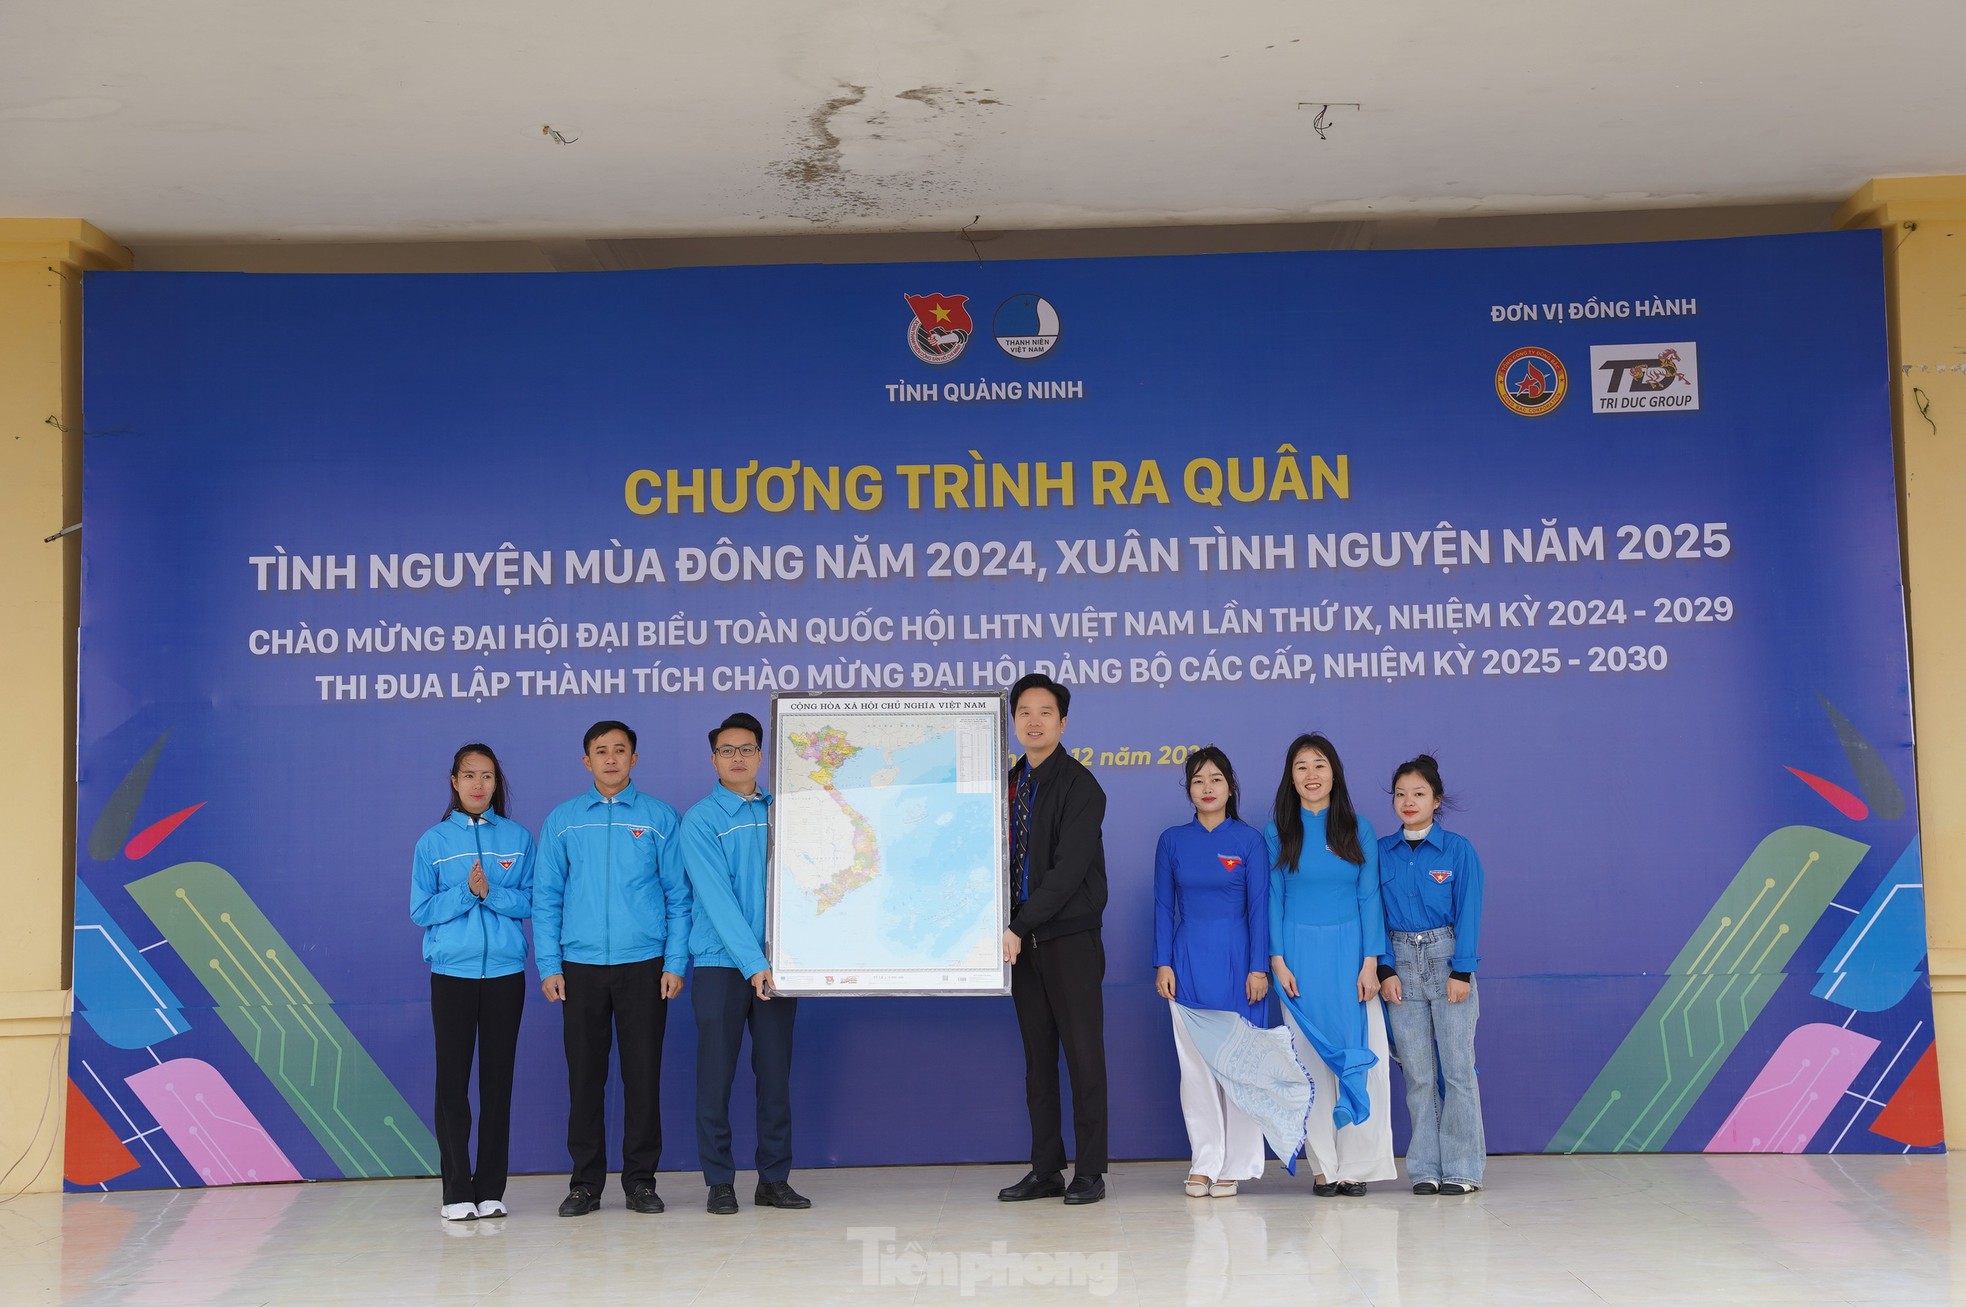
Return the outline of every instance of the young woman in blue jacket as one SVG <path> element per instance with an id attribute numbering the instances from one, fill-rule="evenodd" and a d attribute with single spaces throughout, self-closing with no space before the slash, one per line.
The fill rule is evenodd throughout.
<path id="1" fill-rule="evenodd" d="M 423 956 L 432 969 L 430 1003 L 435 1038 L 436 1070 L 434 1133 L 439 1143 L 442 1178 L 441 1218 L 452 1221 L 505 1216 L 511 1104 L 518 1031 L 523 1010 L 528 946 L 520 921 L 532 915 L 533 841 L 526 828 L 506 818 L 507 784 L 493 750 L 473 742 L 455 752 L 450 774 L 450 797 L 446 817 L 419 839 L 413 857 L 410 917 L 424 932 Z M 471 1161 L 469 1079 L 475 1051 L 479 1069 L 479 1130 L 476 1168 Z"/>
<path id="2" fill-rule="evenodd" d="M 1402 1064 L 1413 1131 L 1406 1159 L 1415 1194 L 1467 1195 L 1480 1190 L 1485 1167 L 1485 1142 L 1473 1045 L 1480 1000 L 1475 983 L 1483 893 L 1483 867 L 1470 842 L 1440 825 L 1438 814 L 1446 798 L 1436 760 L 1424 754 L 1399 765 L 1393 777 L 1394 804 L 1402 829 L 1379 842 L 1382 892 L 1392 951 L 1390 965 L 1380 966 L 1381 992 Z"/>

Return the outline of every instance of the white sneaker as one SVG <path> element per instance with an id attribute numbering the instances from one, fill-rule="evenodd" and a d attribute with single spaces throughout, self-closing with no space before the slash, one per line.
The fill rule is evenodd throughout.
<path id="1" fill-rule="evenodd" d="M 440 1210 L 441 1217 L 446 1221 L 465 1221 L 477 1219 L 479 1212 L 478 1207 L 471 1203 L 444 1204 Z"/>
<path id="2" fill-rule="evenodd" d="M 499 1217 L 505 1217 L 508 1213 L 506 1206 L 501 1200 L 485 1200 L 476 1205 L 476 1214 L 478 1218 L 483 1219 Z"/>

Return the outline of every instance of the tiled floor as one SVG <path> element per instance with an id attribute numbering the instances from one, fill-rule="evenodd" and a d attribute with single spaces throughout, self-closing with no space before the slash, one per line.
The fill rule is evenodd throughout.
<path id="1" fill-rule="evenodd" d="M 996 1203 L 993 1191 L 1017 1177 L 1014 1167 L 938 1167 L 800 1172 L 793 1178 L 816 1205 L 806 1213 L 753 1209 L 743 1182 L 739 1216 L 707 1216 L 698 1176 L 663 1175 L 666 1215 L 630 1214 L 612 1184 L 600 1213 L 569 1221 L 554 1215 L 564 1177 L 526 1177 L 512 1183 L 508 1219 L 446 1226 L 434 1181 L 357 1182 L 138 1193 L 23 1196 L 0 1204 L 0 1302 L 102 1304 L 479 1304 L 641 1302 L 655 1307 L 922 1304 L 975 1300 L 1314 1307 L 1333 1305 L 1889 1303 L 1966 1303 L 1966 1241 L 1955 1228 L 1954 1197 L 1966 1216 L 1966 1167 L 1948 1157 L 1597 1156 L 1494 1158 L 1485 1191 L 1474 1198 L 1414 1198 L 1403 1184 L 1380 1183 L 1366 1199 L 1313 1198 L 1306 1183 L 1274 1172 L 1233 1199 L 1183 1198 L 1181 1163 L 1125 1163 L 1110 1178 L 1111 1198 L 1095 1207 Z"/>

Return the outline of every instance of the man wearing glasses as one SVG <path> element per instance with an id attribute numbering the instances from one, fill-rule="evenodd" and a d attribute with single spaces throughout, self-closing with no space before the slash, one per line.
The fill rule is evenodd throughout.
<path id="1" fill-rule="evenodd" d="M 742 712 L 730 715 L 708 734 L 718 784 L 684 815 L 673 851 L 694 891 L 694 910 L 689 942 L 695 973 L 692 995 L 698 1030 L 697 1085 L 697 1134 L 710 1214 L 737 1214 L 729 1099 L 745 1028 L 750 1029 L 757 1104 L 756 1206 L 803 1210 L 811 1203 L 790 1186 L 791 1142 L 790 1072 L 796 999 L 775 995 L 764 945 L 769 794 L 758 786 L 763 728 L 756 717 Z"/>

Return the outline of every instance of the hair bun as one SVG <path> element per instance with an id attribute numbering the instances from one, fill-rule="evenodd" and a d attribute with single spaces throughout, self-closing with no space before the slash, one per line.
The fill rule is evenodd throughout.
<path id="1" fill-rule="evenodd" d="M 1415 761 L 1433 767 L 1438 768 L 1437 760 L 1430 754 L 1426 753 L 1422 753 L 1416 757 Z"/>

